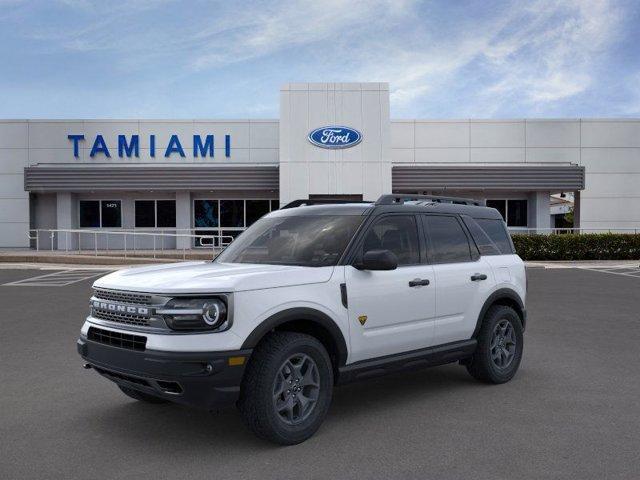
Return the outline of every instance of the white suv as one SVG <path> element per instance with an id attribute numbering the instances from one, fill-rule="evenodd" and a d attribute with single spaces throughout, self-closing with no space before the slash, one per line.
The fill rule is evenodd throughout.
<path id="1" fill-rule="evenodd" d="M 247 425 L 259 436 L 281 444 L 296 444 L 310 437 L 319 428 L 330 406 L 333 385 L 401 369 L 461 362 L 473 377 L 492 384 L 510 381 L 519 367 L 523 350 L 526 279 L 523 261 L 516 255 L 500 213 L 469 200 L 434 197 L 386 195 L 374 203 L 306 205 L 275 211 L 258 220 L 212 262 L 194 262 L 124 269 L 95 281 L 91 309 L 78 341 L 78 351 L 89 367 L 116 383 L 127 396 L 151 403 L 171 401 L 210 409 L 235 401 Z"/>

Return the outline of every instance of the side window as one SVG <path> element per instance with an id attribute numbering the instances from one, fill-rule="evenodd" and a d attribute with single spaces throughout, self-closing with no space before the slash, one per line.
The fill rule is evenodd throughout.
<path id="1" fill-rule="evenodd" d="M 471 261 L 471 252 L 469 242 L 466 234 L 457 218 L 452 216 L 447 216 L 425 215 L 423 218 L 424 226 L 429 240 L 428 244 L 430 249 L 432 263 L 454 263 L 467 262 Z"/>
<path id="2" fill-rule="evenodd" d="M 501 254 L 512 254 L 513 250 L 512 245 L 503 221 L 496 219 L 474 219 L 478 224 L 498 248 Z"/>
<path id="3" fill-rule="evenodd" d="M 501 253 L 499 249 L 492 240 L 478 224 L 473 218 L 463 215 L 462 218 L 470 233 L 481 255 L 500 255 Z"/>
<path id="4" fill-rule="evenodd" d="M 399 216 L 394 215 L 385 217 L 378 221 L 370 228 L 365 237 L 363 245 L 363 254 L 370 250 L 383 249 L 389 250 L 397 256 L 399 265 L 410 265 L 419 263 L 419 243 L 415 218 L 413 215 Z"/>

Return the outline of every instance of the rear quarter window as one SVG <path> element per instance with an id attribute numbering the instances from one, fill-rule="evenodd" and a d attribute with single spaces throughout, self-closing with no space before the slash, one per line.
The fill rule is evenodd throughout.
<path id="1" fill-rule="evenodd" d="M 500 254 L 513 254 L 514 252 L 512 243 L 503 220 L 499 219 L 483 219 L 478 218 L 474 219 L 470 219 L 472 223 L 476 223 L 491 241 Z"/>

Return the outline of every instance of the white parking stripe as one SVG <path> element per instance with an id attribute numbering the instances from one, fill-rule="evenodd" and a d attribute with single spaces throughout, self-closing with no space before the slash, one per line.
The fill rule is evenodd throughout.
<path id="1" fill-rule="evenodd" d="M 640 278 L 640 267 L 631 267 L 628 265 L 621 266 L 612 266 L 600 268 L 590 267 L 575 267 L 579 269 L 611 274 L 614 275 L 632 277 L 636 278 Z"/>
<path id="2" fill-rule="evenodd" d="M 114 270 L 110 269 L 97 270 L 95 269 L 67 269 L 16 281 L 3 284 L 3 286 L 41 286 L 62 287 L 90 279 L 107 273 Z"/>

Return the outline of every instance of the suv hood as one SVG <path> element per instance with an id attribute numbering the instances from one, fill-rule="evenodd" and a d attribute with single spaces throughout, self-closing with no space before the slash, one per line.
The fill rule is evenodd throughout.
<path id="1" fill-rule="evenodd" d="M 333 267 L 312 267 L 248 264 L 214 263 L 204 261 L 157 265 L 124 269 L 109 274 L 99 279 L 94 283 L 94 287 L 130 291 L 165 294 L 196 293 L 210 293 L 255 290 L 327 282 L 333 273 Z"/>

